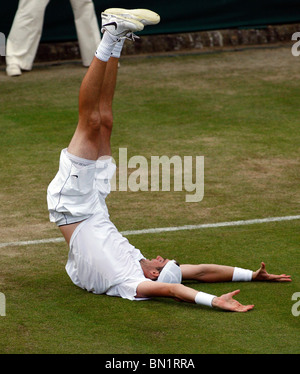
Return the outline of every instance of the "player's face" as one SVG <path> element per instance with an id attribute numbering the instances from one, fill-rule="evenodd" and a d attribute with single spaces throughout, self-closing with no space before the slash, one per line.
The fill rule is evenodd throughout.
<path id="1" fill-rule="evenodd" d="M 165 258 L 158 256 L 154 259 L 145 259 L 141 260 L 141 263 L 142 267 L 145 277 L 154 280 L 156 280 L 159 275 L 159 274 L 162 269 L 167 263 L 167 262 L 171 260 L 167 259 L 163 259 Z"/>
<path id="2" fill-rule="evenodd" d="M 158 256 L 154 259 L 150 260 L 153 265 L 157 268 L 159 268 L 164 267 L 167 263 L 168 262 L 171 260 L 167 259 L 162 258 L 164 257 Z"/>

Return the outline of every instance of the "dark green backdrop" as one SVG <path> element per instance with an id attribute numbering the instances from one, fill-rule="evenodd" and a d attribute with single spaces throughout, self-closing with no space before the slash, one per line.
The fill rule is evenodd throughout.
<path id="1" fill-rule="evenodd" d="M 142 1 L 126 0 L 114 1 L 94 0 L 98 18 L 100 25 L 100 12 L 106 8 L 110 7 L 141 8 L 148 8 L 158 12 L 161 16 L 161 23 L 155 26 L 145 28 L 143 34 L 157 34 L 220 29 L 229 28 L 237 28 L 262 27 L 267 25 L 295 23 L 300 22 L 300 0 L 189 0 L 191 1 L 165 0 Z M 77 38 L 73 19 L 72 9 L 69 0 L 51 0 L 46 10 L 42 41 L 60 41 L 73 40 Z M 9 32 L 18 3 L 18 0 L 11 0 L 7 1 L 1 0 L 0 15 L 0 32 L 2 32 L 7 36 Z"/>

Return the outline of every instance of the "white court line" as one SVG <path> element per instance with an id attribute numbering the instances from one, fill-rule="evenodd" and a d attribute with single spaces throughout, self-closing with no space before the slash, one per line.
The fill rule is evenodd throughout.
<path id="1" fill-rule="evenodd" d="M 237 226 L 266 223 L 273 222 L 287 221 L 296 220 L 300 219 L 300 215 L 293 216 L 273 217 L 259 219 L 243 220 L 227 222 L 214 223 L 210 224 L 188 225 L 174 227 L 170 227 L 154 228 L 137 230 L 125 231 L 120 233 L 125 236 L 132 235 L 137 235 L 153 233 L 169 232 L 186 230 L 190 230 L 221 227 Z M 10 242 L 6 243 L 0 243 L 0 248 L 12 246 L 18 246 L 51 243 L 63 242 L 65 238 L 59 237 L 61 238 L 54 238 L 37 240 L 25 241 Z"/>

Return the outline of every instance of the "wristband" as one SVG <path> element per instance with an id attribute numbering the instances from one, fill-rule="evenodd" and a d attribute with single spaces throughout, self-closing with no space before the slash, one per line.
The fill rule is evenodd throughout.
<path id="1" fill-rule="evenodd" d="M 195 303 L 207 306 L 212 307 L 212 300 L 217 296 L 202 292 L 198 292 L 195 297 Z"/>
<path id="2" fill-rule="evenodd" d="M 233 283 L 235 281 L 248 281 L 248 282 L 252 280 L 252 276 L 253 272 L 251 270 L 235 267 L 234 270 L 232 278 Z"/>

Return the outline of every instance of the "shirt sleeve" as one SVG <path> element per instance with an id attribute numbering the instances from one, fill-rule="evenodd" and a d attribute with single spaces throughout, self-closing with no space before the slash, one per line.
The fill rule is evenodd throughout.
<path id="1" fill-rule="evenodd" d="M 145 258 L 139 249 L 138 249 L 134 247 L 132 253 L 132 258 L 133 256 L 134 260 L 139 261 L 142 259 L 146 259 Z"/>
<path id="2" fill-rule="evenodd" d="M 152 280 L 145 278 L 133 281 L 127 281 L 111 287 L 106 293 L 109 296 L 115 296 L 120 297 L 131 300 L 147 300 L 150 298 L 136 298 L 136 291 L 138 286 L 141 282 L 148 281 L 152 281 Z"/>

